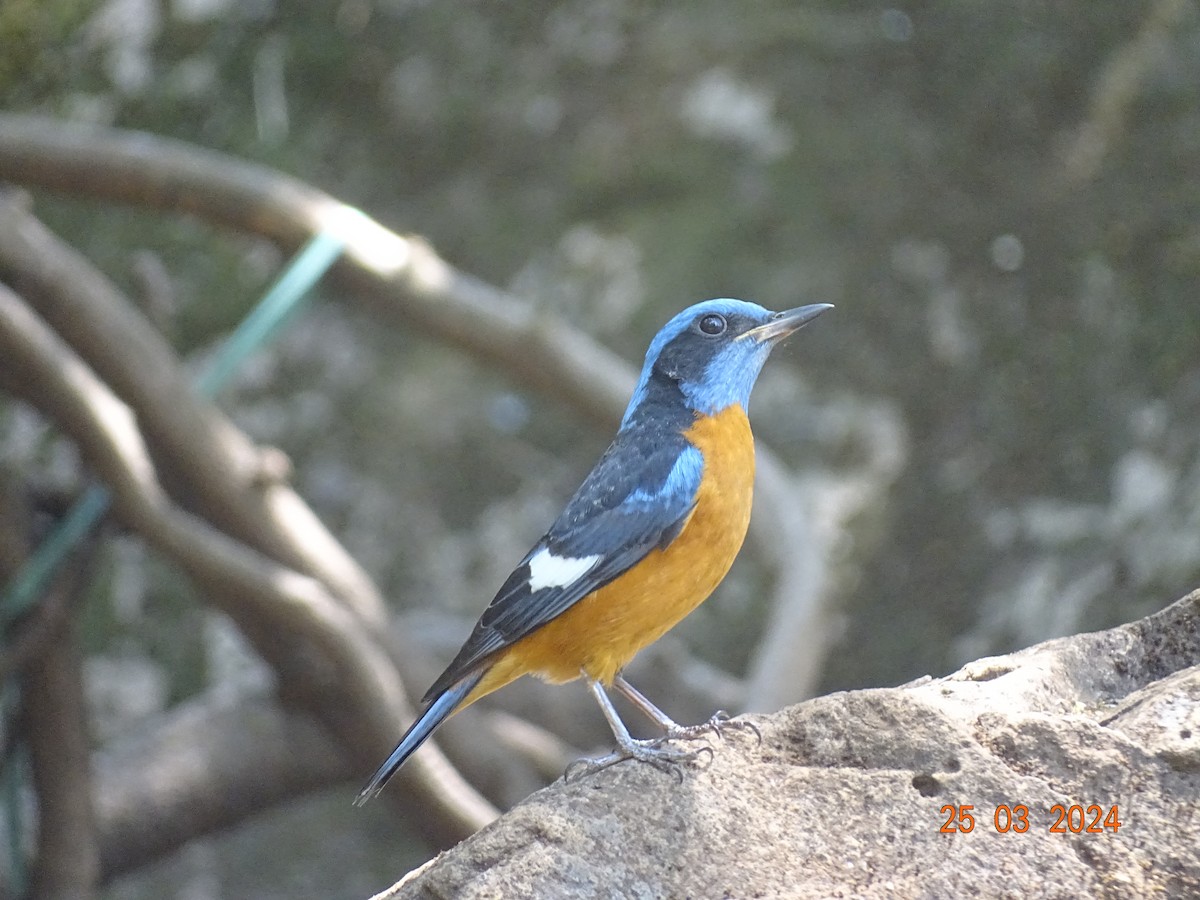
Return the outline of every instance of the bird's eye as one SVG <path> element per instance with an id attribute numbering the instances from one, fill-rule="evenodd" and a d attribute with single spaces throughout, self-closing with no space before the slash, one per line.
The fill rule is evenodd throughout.
<path id="1" fill-rule="evenodd" d="M 709 314 L 702 317 L 699 321 L 699 328 L 704 334 L 712 336 L 718 335 L 725 331 L 727 326 L 726 319 L 722 316 L 718 314 Z"/>

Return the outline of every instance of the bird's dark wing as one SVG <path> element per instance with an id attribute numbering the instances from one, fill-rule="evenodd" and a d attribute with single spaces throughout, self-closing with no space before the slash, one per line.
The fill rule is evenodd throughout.
<path id="1" fill-rule="evenodd" d="M 703 455 L 675 429 L 655 429 L 653 434 L 636 429 L 619 434 L 546 534 L 522 560 L 484 612 L 459 654 L 425 696 L 427 700 L 436 696 L 498 652 L 558 616 L 576 602 L 618 577 L 657 547 L 666 547 L 677 536 L 694 506 L 703 470 Z"/>

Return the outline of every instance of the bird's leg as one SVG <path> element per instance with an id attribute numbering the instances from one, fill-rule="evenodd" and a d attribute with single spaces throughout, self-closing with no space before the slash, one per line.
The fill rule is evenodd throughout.
<path id="1" fill-rule="evenodd" d="M 585 675 L 588 688 L 600 707 L 615 737 L 618 747 L 611 753 L 599 758 L 577 760 L 568 767 L 564 777 L 569 779 L 577 769 L 583 774 L 591 774 L 626 759 L 636 759 L 650 764 L 662 771 L 671 772 L 682 780 L 680 764 L 694 760 L 703 753 L 712 754 L 712 748 L 705 747 L 694 750 L 681 750 L 663 746 L 664 738 L 641 740 L 633 738 L 624 724 L 600 682 Z"/>
<path id="2" fill-rule="evenodd" d="M 711 732 L 723 739 L 725 728 L 744 728 L 753 731 L 761 744 L 761 734 L 756 726 L 747 720 L 735 720 L 725 711 L 719 710 L 706 722 L 691 726 L 680 725 L 672 719 L 626 680 L 621 672 L 614 677 L 613 685 L 622 695 L 663 729 L 665 733 L 664 739 L 693 739 Z"/>

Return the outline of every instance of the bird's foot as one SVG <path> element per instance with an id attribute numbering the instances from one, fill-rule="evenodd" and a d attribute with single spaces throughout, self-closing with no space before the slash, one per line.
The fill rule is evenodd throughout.
<path id="1" fill-rule="evenodd" d="M 718 710 L 708 721 L 696 725 L 686 726 L 675 724 L 667 729 L 666 739 L 674 739 L 691 740 L 713 734 L 719 738 L 724 741 L 727 731 L 749 731 L 754 734 L 758 744 L 761 745 L 762 739 L 761 733 L 757 726 L 747 719 L 734 718 L 728 713 L 723 710 Z"/>
<path id="2" fill-rule="evenodd" d="M 608 754 L 595 758 L 583 758 L 575 761 L 568 766 L 564 774 L 564 780 L 568 781 L 577 776 L 582 777 L 594 774 L 625 760 L 632 759 L 647 763 L 660 771 L 674 775 L 681 783 L 683 778 L 683 766 L 696 760 L 706 754 L 710 760 L 714 751 L 709 745 L 693 749 L 680 749 L 665 745 L 669 735 L 660 738 L 641 740 L 631 739 Z"/>

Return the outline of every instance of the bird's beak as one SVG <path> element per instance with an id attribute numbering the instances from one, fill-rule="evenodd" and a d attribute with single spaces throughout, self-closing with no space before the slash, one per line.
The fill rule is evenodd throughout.
<path id="1" fill-rule="evenodd" d="M 832 304 L 818 303 L 776 313 L 764 324 L 751 329 L 740 336 L 739 339 L 751 338 L 758 343 L 775 343 L 787 337 L 826 311 L 833 308 Z"/>

